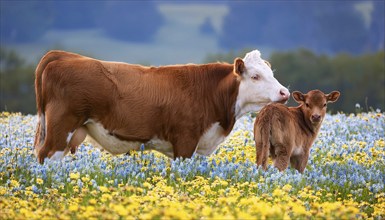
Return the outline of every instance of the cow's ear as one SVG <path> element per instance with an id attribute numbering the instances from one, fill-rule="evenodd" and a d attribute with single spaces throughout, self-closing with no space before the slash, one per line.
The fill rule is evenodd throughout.
<path id="1" fill-rule="evenodd" d="M 264 60 L 264 61 L 271 69 L 271 65 L 268 61 Z"/>
<path id="2" fill-rule="evenodd" d="M 236 58 L 234 61 L 234 71 L 236 74 L 241 76 L 244 73 L 245 69 L 245 65 L 242 59 L 240 58 Z"/>
<path id="3" fill-rule="evenodd" d="M 294 91 L 292 94 L 292 96 L 297 103 L 301 103 L 305 102 L 305 95 L 298 91 Z"/>
<path id="4" fill-rule="evenodd" d="M 340 96 L 340 92 L 336 91 L 331 92 L 330 94 L 326 95 L 327 101 L 328 102 L 333 102 L 337 101 Z"/>

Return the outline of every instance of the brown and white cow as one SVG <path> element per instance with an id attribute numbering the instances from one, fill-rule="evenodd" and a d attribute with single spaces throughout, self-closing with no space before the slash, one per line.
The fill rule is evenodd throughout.
<path id="1" fill-rule="evenodd" d="M 142 143 L 146 149 L 156 150 L 172 158 L 180 157 L 187 158 L 195 154 L 210 155 L 231 131 L 236 120 L 247 112 L 260 110 L 265 105 L 272 102 L 286 102 L 291 94 L 274 77 L 269 64 L 261 58 L 260 52 L 256 50 L 247 54 L 244 59 L 236 58 L 233 64 L 222 63 L 178 65 L 155 67 L 148 67 L 117 62 L 107 62 L 63 51 L 50 51 L 41 60 L 36 69 L 35 87 L 38 115 L 38 122 L 35 140 L 35 153 L 42 164 L 45 158 L 60 159 L 84 140 L 87 135 L 100 147 L 114 155 L 140 149 Z"/>
<path id="2" fill-rule="evenodd" d="M 318 134 L 322 122 L 326 113 L 326 109 L 327 103 L 336 101 L 340 95 L 339 91 L 334 91 L 326 95 L 322 92 L 318 90 L 313 90 L 305 94 L 295 91 L 292 95 L 296 102 L 301 104 L 297 107 L 288 107 L 282 104 L 277 103 L 269 104 L 260 111 L 256 119 L 254 126 L 254 135 L 257 152 L 257 165 L 261 165 L 266 171 L 267 165 L 267 160 L 269 155 L 272 157 L 274 164 L 280 171 L 284 171 L 290 163 L 292 167 L 303 173 L 308 161 L 311 147 Z"/>

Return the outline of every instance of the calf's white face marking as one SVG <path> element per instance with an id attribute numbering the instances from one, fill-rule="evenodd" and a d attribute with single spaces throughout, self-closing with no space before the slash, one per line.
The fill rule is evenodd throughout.
<path id="1" fill-rule="evenodd" d="M 238 95 L 235 108 L 236 119 L 240 118 L 244 114 L 253 111 L 259 111 L 262 107 L 271 102 L 281 101 L 284 99 L 283 94 L 288 98 L 290 94 L 287 88 L 284 87 L 275 79 L 272 71 L 268 64 L 261 58 L 261 54 L 257 49 L 246 54 L 245 58 L 243 60 L 245 66 L 244 71 L 241 78 Z"/>

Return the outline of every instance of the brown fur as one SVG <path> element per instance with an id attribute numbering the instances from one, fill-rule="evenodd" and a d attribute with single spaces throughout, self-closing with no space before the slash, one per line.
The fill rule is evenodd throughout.
<path id="1" fill-rule="evenodd" d="M 244 66 L 241 59 L 235 59 L 235 65 L 219 63 L 200 65 L 181 65 L 157 67 L 147 67 L 122 63 L 102 61 L 63 51 L 50 51 L 41 60 L 36 70 L 36 76 L 35 85 L 37 108 L 40 119 L 37 125 L 35 141 L 35 149 L 41 164 L 46 157 L 50 157 L 57 151 L 64 151 L 69 146 L 74 153 L 77 144 L 83 140 L 87 133 L 82 125 L 89 119 L 99 122 L 113 135 L 121 140 L 146 142 L 155 136 L 172 143 L 175 157 L 191 157 L 195 150 L 199 139 L 210 125 L 219 121 L 224 130 L 224 135 L 228 135 L 232 129 L 235 122 L 234 107 L 238 92 L 239 82 Z M 66 141 L 69 132 L 77 130 L 68 145 Z"/>
<path id="2" fill-rule="evenodd" d="M 293 92 L 293 97 L 300 105 L 296 107 L 286 107 L 285 105 L 276 103 L 265 106 L 259 113 L 254 124 L 254 133 L 257 152 L 257 165 L 261 165 L 266 171 L 267 165 L 267 161 L 269 154 L 272 158 L 275 166 L 281 171 L 285 170 L 290 163 L 292 167 L 303 173 L 307 163 L 311 147 L 318 134 L 322 121 L 326 113 L 326 104 L 329 102 L 335 102 L 341 93 L 335 91 L 327 95 L 318 90 L 313 90 L 304 95 L 299 92 Z"/>

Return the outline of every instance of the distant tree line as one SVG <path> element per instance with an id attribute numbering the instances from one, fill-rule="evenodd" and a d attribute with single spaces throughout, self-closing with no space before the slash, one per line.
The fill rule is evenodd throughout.
<path id="1" fill-rule="evenodd" d="M 356 112 L 356 103 L 365 111 L 378 108 L 383 111 L 385 110 L 385 64 L 384 51 L 358 56 L 354 56 L 346 54 L 339 54 L 334 56 L 318 55 L 306 49 L 299 49 L 294 51 L 284 52 L 273 52 L 269 59 L 277 79 L 284 85 L 289 87 L 290 91 L 298 90 L 304 92 L 314 89 L 319 89 L 325 92 L 330 92 L 338 89 L 341 93 L 340 100 L 327 108 L 331 111 Z M 226 61 L 232 63 L 236 56 L 243 57 L 245 52 L 250 50 L 245 50 L 238 53 L 232 52 L 225 54 L 212 54 L 207 57 L 206 62 Z M 289 105 L 296 105 L 291 98 Z"/>
<path id="2" fill-rule="evenodd" d="M 12 51 L 8 51 L 0 47 L 0 111 L 21 112 L 26 113 L 30 113 L 35 114 L 36 112 L 34 85 L 34 69 L 35 67 L 31 65 L 27 65 L 23 59 L 21 59 L 19 55 Z"/>
<path id="3" fill-rule="evenodd" d="M 276 52 L 272 54 L 269 60 L 275 73 L 275 76 L 283 85 L 288 86 L 291 91 L 298 90 L 305 92 L 314 89 L 319 89 L 325 92 L 330 92 L 333 90 L 339 90 L 342 94 L 339 101 L 329 106 L 329 111 L 355 112 L 357 102 L 365 110 L 369 110 L 378 108 L 385 111 L 385 82 L 384 51 L 372 54 L 368 54 L 360 56 L 353 56 L 345 54 L 340 54 L 332 57 L 323 55 L 318 55 L 306 49 L 300 49 L 295 51 L 283 52 Z M 36 114 L 34 88 L 34 74 L 35 66 L 27 65 L 15 52 L 5 50 L 0 48 L 0 111 L 6 111 Z M 215 62 L 220 61 L 232 63 L 235 57 L 243 57 L 248 50 L 244 50 L 240 52 L 231 52 L 223 54 L 214 54 L 207 56 L 205 62 Z M 295 105 L 291 98 L 289 105 Z"/>

